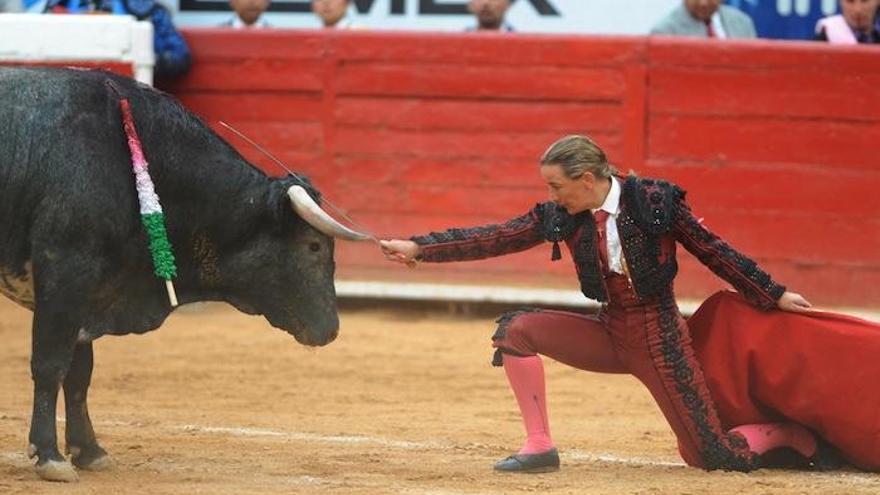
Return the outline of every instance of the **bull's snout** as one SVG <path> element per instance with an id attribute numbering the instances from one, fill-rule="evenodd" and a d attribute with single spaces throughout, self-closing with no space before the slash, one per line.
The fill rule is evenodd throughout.
<path id="1" fill-rule="evenodd" d="M 338 335 L 339 325 L 338 317 L 335 316 L 324 324 L 320 325 L 308 326 L 302 331 L 294 334 L 295 339 L 301 344 L 311 346 L 324 346 L 334 341 Z"/>
<path id="2" fill-rule="evenodd" d="M 334 341 L 339 334 L 339 327 L 338 327 L 326 332 L 316 332 L 308 330 L 294 334 L 293 336 L 299 344 L 318 347 L 326 345 Z"/>

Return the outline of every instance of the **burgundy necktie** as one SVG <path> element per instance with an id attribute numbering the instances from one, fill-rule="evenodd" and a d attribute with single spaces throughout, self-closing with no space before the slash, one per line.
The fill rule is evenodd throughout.
<path id="1" fill-rule="evenodd" d="M 715 38 L 716 34 L 714 29 L 712 25 L 711 19 L 705 21 L 707 36 L 710 38 Z"/>
<path id="2" fill-rule="evenodd" d="M 598 252 L 600 257 L 600 261 L 602 265 L 603 271 L 610 271 L 610 266 L 608 260 L 606 222 L 609 216 L 609 212 L 602 210 L 597 210 L 593 214 L 598 235 Z"/>

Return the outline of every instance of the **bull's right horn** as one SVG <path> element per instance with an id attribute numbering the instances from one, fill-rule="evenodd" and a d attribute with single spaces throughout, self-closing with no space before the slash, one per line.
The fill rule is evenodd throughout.
<path id="1" fill-rule="evenodd" d="M 298 185 L 292 185 L 287 192 L 289 198 L 290 198 L 293 209 L 299 216 L 317 230 L 329 236 L 346 240 L 355 241 L 360 241 L 373 239 L 369 235 L 352 230 L 338 222 L 331 217 L 324 211 L 320 207 L 311 197 L 303 187 Z"/>

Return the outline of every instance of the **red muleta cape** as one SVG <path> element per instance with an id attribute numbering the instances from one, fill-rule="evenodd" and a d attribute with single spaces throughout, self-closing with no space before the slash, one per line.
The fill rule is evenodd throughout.
<path id="1" fill-rule="evenodd" d="M 757 310 L 736 293 L 723 290 L 707 299 L 688 321 L 697 358 L 702 365 L 710 392 L 717 405 L 719 416 L 725 429 L 745 424 L 791 420 L 810 428 L 841 450 L 853 465 L 867 470 L 880 471 L 880 324 L 849 316 L 825 312 L 795 313 L 777 310 L 768 312 Z"/>

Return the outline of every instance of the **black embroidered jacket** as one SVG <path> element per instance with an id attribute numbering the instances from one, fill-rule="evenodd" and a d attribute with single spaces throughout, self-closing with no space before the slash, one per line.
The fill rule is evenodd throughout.
<path id="1" fill-rule="evenodd" d="M 716 274 L 731 284 L 754 305 L 763 309 L 772 309 L 786 289 L 775 282 L 750 259 L 738 252 L 702 225 L 693 215 L 685 200 L 685 191 L 666 181 L 628 176 L 622 184 L 621 209 L 617 222 L 622 249 L 634 290 L 642 298 L 660 296 L 670 289 L 678 269 L 675 254 L 676 240 Z M 525 250 L 546 241 L 566 243 L 574 259 L 583 293 L 589 298 L 601 301 L 609 300 L 600 267 L 597 245 L 598 234 L 590 211 L 571 215 L 553 202 L 538 203 L 530 212 L 504 223 L 472 228 L 457 228 L 412 238 L 422 249 L 421 259 L 430 262 L 477 260 Z"/>

